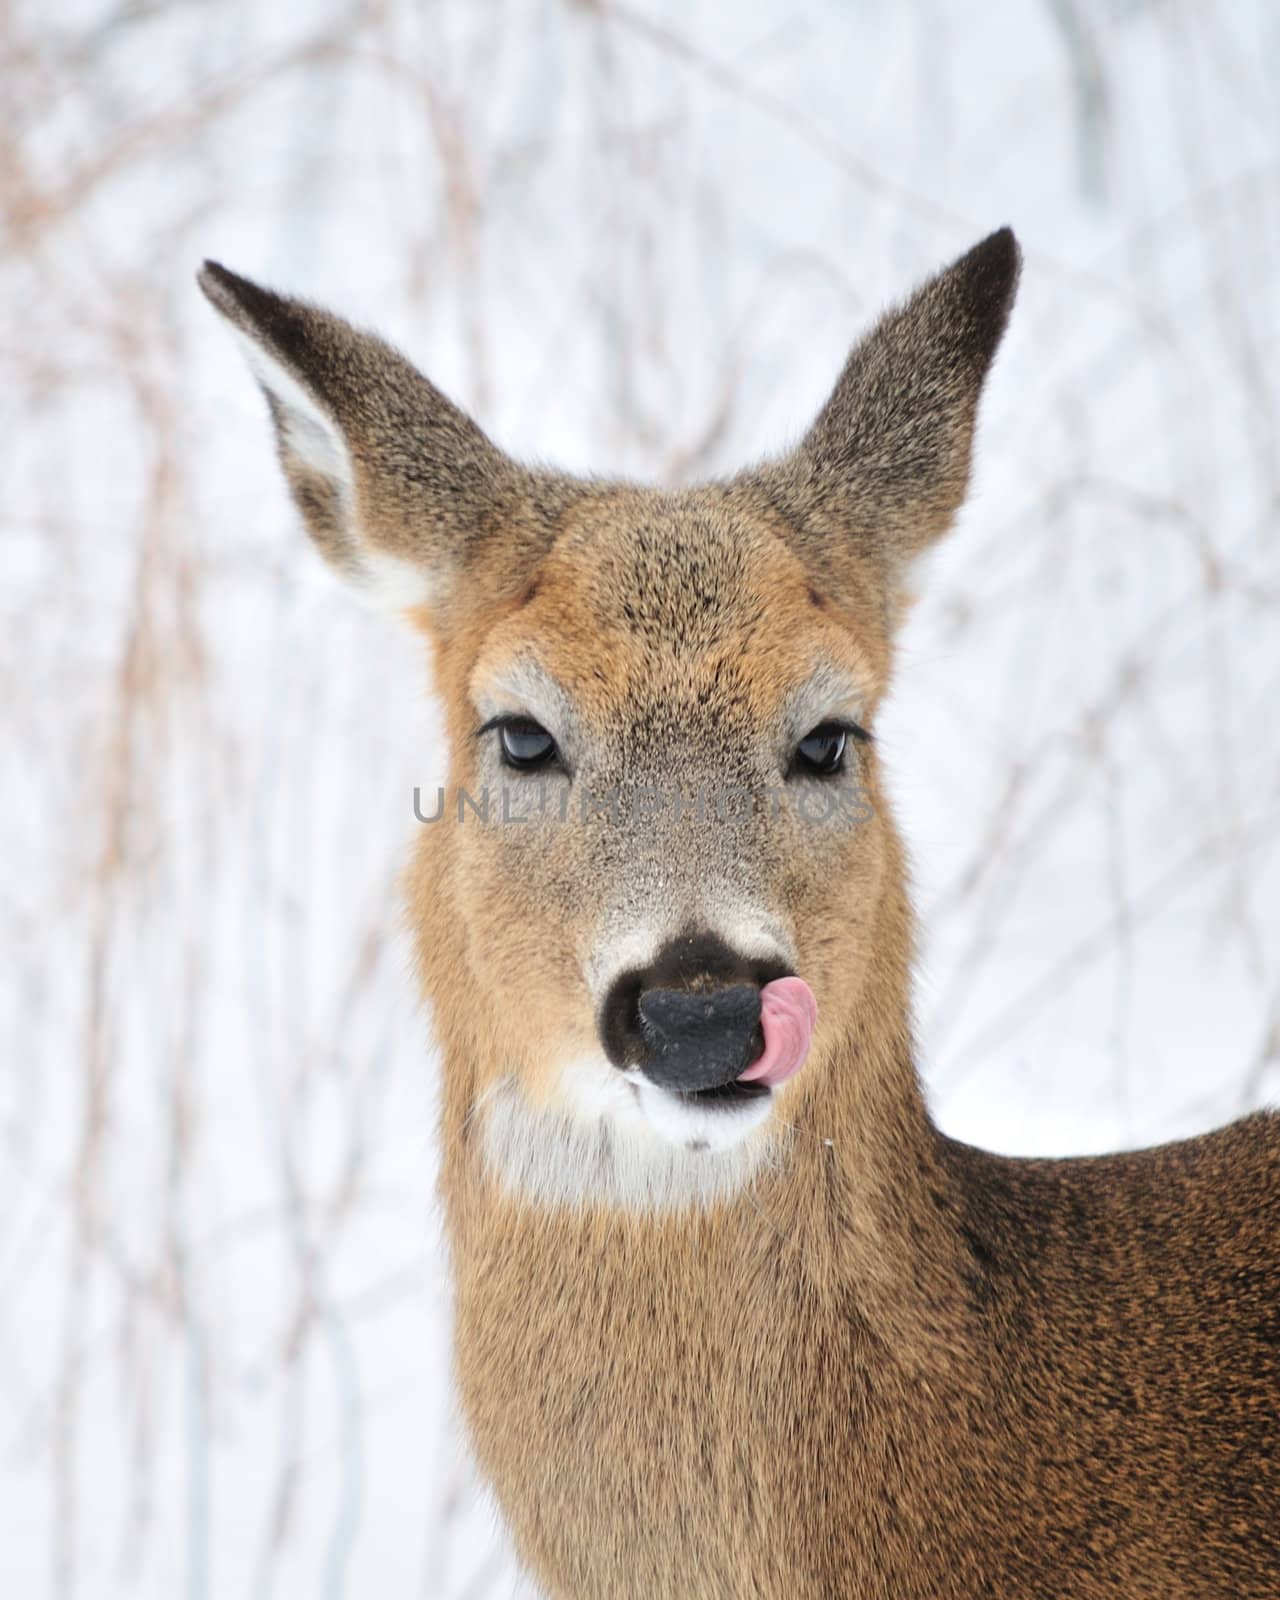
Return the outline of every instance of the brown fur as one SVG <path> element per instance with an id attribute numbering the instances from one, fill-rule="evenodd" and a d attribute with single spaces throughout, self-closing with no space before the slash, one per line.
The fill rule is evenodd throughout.
<path id="1" fill-rule="evenodd" d="M 736 831 L 670 818 L 641 833 L 593 817 L 567 825 L 427 827 L 409 879 L 409 913 L 445 1062 L 443 1187 L 456 1276 L 456 1370 L 474 1444 L 529 1565 L 553 1597 L 1116 1597 L 1280 1596 L 1280 1123 L 1259 1115 L 1194 1141 L 1129 1155 L 1061 1162 L 1002 1159 L 945 1139 L 929 1122 L 914 1066 L 909 1011 L 912 936 L 902 859 L 869 744 L 856 754 L 873 819 L 818 831 L 756 812 Z M 1013 297 L 1018 252 L 1005 229 L 930 283 L 859 345 L 812 431 L 792 458 L 678 495 L 573 481 L 516 467 L 393 351 L 328 316 L 210 268 L 204 281 L 213 301 L 302 385 L 347 441 L 356 479 L 353 504 L 291 451 L 281 400 L 269 390 L 290 483 L 318 544 L 347 571 L 384 549 L 423 566 L 435 599 L 414 616 L 431 641 L 456 782 L 474 792 L 500 775 L 475 725 L 518 663 L 534 654 L 572 707 L 574 783 L 765 782 L 776 767 L 780 708 L 818 664 L 856 685 L 865 722 L 885 691 L 907 563 L 944 530 L 966 491 L 975 407 Z M 768 907 L 820 1004 L 811 1060 L 781 1095 L 774 1162 L 739 1193 L 708 1207 L 657 1210 L 540 1204 L 505 1189 L 484 1161 L 480 1133 L 488 1095 L 510 1080 L 530 1105 L 556 1105 L 560 1064 L 596 1047 L 586 968 L 601 939 L 657 903 L 692 919 L 714 894 Z"/>

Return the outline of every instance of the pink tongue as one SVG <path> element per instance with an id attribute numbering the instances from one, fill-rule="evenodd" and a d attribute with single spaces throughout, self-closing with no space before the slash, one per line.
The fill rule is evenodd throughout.
<path id="1" fill-rule="evenodd" d="M 798 977 L 788 976 L 766 984 L 761 990 L 761 1023 L 764 1040 L 764 1052 L 740 1077 L 740 1081 L 757 1081 L 774 1088 L 785 1082 L 801 1068 L 809 1050 L 817 1014 L 816 1001 L 808 985 Z"/>

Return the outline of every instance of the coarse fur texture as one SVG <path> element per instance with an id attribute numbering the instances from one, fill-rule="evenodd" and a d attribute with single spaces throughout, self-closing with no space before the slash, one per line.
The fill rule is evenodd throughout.
<path id="1" fill-rule="evenodd" d="M 886 316 L 854 351 L 819 417 L 794 453 L 726 480 L 675 493 L 572 479 L 515 465 L 395 351 L 327 314 L 207 265 L 201 285 L 251 348 L 293 496 L 321 553 L 364 592 L 379 584 L 429 641 L 452 760 L 445 823 L 424 828 L 408 880 L 408 912 L 445 1065 L 442 1184 L 455 1274 L 457 1377 L 475 1449 L 531 1570 L 555 1600 L 784 1597 L 1249 1600 L 1280 1596 L 1280 1121 L 1263 1113 L 1180 1145 L 1090 1160 L 1002 1159 L 947 1139 L 931 1124 L 918 1083 L 910 1025 L 912 929 L 902 852 L 879 781 L 873 728 L 908 582 L 966 494 L 978 398 L 1012 305 L 1020 256 L 1009 229 L 994 234 Z M 784 969 L 805 979 L 819 1005 L 805 1068 L 781 1087 L 719 1104 L 664 1088 L 606 1051 L 620 998 L 666 969 L 692 994 Z M 515 716 L 553 734 L 557 764 L 538 776 L 504 766 L 494 719 Z M 840 771 L 816 778 L 793 760 L 798 740 L 833 720 L 853 730 Z"/>

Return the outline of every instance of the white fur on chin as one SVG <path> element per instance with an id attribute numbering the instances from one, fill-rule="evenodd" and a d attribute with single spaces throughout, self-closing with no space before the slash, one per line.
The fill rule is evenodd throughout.
<path id="1" fill-rule="evenodd" d="M 778 1138 L 764 1129 L 772 1110 L 772 1096 L 760 1096 L 735 1107 L 698 1107 L 632 1073 L 622 1073 L 602 1056 L 572 1062 L 562 1070 L 560 1095 L 547 1107 L 532 1106 L 513 1077 L 504 1080 L 477 1106 L 486 1164 L 508 1192 L 549 1206 L 598 1204 L 624 1210 L 654 1212 L 709 1207 L 738 1193 L 778 1158 Z"/>

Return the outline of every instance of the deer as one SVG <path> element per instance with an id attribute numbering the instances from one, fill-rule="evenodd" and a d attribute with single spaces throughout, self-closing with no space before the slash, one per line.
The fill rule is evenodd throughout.
<path id="1" fill-rule="evenodd" d="M 1214 1132 L 1140 1151 L 1052 1160 L 994 1155 L 942 1134 L 925 1105 L 912 1023 L 913 922 L 903 854 L 878 769 L 875 729 L 914 575 L 967 496 L 980 394 L 1005 331 L 1022 263 L 1013 232 L 1002 228 L 919 287 L 857 342 L 819 415 L 793 449 L 719 481 L 657 489 L 518 464 L 392 347 L 323 310 L 206 263 L 199 284 L 237 336 L 264 394 L 291 497 L 320 553 L 359 594 L 403 617 L 423 638 L 445 717 L 449 797 L 440 824 L 419 828 L 402 895 L 442 1065 L 440 1192 L 452 1266 L 455 1380 L 471 1447 L 531 1577 L 555 1600 L 1058 1597 L 1080 1600 L 1254 1600 L 1280 1593 L 1280 1116 L 1258 1111 Z"/>

